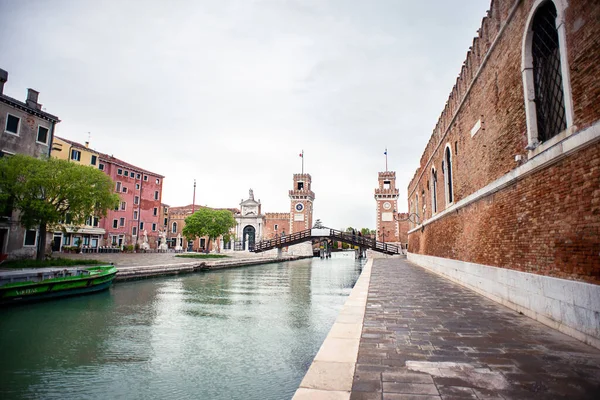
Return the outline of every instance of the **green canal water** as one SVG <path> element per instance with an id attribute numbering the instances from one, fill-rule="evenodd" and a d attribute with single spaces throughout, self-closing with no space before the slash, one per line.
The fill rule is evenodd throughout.
<path id="1" fill-rule="evenodd" d="M 360 274 L 362 264 L 352 259 L 306 260 L 115 284 L 108 292 L 10 308 L 0 309 L 0 399 L 271 399 L 278 400 L 292 397 Z"/>

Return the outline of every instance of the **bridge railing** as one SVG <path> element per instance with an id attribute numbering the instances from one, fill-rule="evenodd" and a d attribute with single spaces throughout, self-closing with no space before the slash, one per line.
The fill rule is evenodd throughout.
<path id="1" fill-rule="evenodd" d="M 397 245 L 379 242 L 374 239 L 364 237 L 360 235 L 327 228 L 329 231 L 329 238 L 335 239 L 353 245 L 371 249 L 389 254 L 401 254 L 401 248 Z M 289 246 L 301 242 L 306 241 L 312 238 L 311 229 L 303 231 L 297 232 L 290 235 L 278 237 L 261 241 L 256 243 L 253 250 L 256 252 L 266 251 L 275 248 Z"/>
<path id="2" fill-rule="evenodd" d="M 379 242 L 374 239 L 365 237 L 361 236 L 363 235 L 354 234 L 350 232 L 346 232 L 330 229 L 330 237 L 350 244 L 369 248 L 391 254 L 401 254 L 401 249 L 396 245 L 383 242 Z"/>
<path id="3" fill-rule="evenodd" d="M 268 250 L 273 248 L 290 246 L 290 245 L 306 240 L 307 238 L 311 238 L 311 229 L 302 231 L 287 235 L 265 240 L 255 243 L 254 250 L 256 252 Z"/>

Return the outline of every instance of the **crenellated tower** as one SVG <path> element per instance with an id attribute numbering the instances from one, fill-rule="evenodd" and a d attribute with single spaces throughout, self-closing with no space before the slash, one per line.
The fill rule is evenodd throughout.
<path id="1" fill-rule="evenodd" d="M 379 186 L 375 190 L 374 197 L 377 203 L 377 240 L 384 242 L 399 242 L 399 232 L 397 220 L 397 200 L 399 196 L 399 190 L 395 187 L 396 179 L 396 173 L 392 170 L 378 173 Z"/>
<path id="2" fill-rule="evenodd" d="M 293 189 L 289 191 L 290 203 L 290 223 L 289 232 L 290 234 L 312 228 L 313 204 L 315 198 L 315 194 L 311 189 L 311 175 L 306 173 L 302 174 L 293 174 Z"/>

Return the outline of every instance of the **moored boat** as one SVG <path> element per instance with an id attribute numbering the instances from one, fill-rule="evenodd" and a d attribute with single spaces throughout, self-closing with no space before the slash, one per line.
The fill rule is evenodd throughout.
<path id="1" fill-rule="evenodd" d="M 70 268 L 50 268 L 28 269 L 0 272 L 0 304 L 7 304 L 42 300 L 50 298 L 68 296 L 100 291 L 108 288 L 119 270 L 112 265 L 101 266 Z"/>

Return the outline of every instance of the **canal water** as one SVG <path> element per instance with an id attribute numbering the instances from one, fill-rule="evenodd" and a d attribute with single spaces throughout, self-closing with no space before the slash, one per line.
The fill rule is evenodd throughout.
<path id="1" fill-rule="evenodd" d="M 291 399 L 360 274 L 362 264 L 352 259 L 311 259 L 115 284 L 110 290 L 102 293 L 10 308 L 0 309 L 0 398 L 5 399 L 245 399 Z"/>

